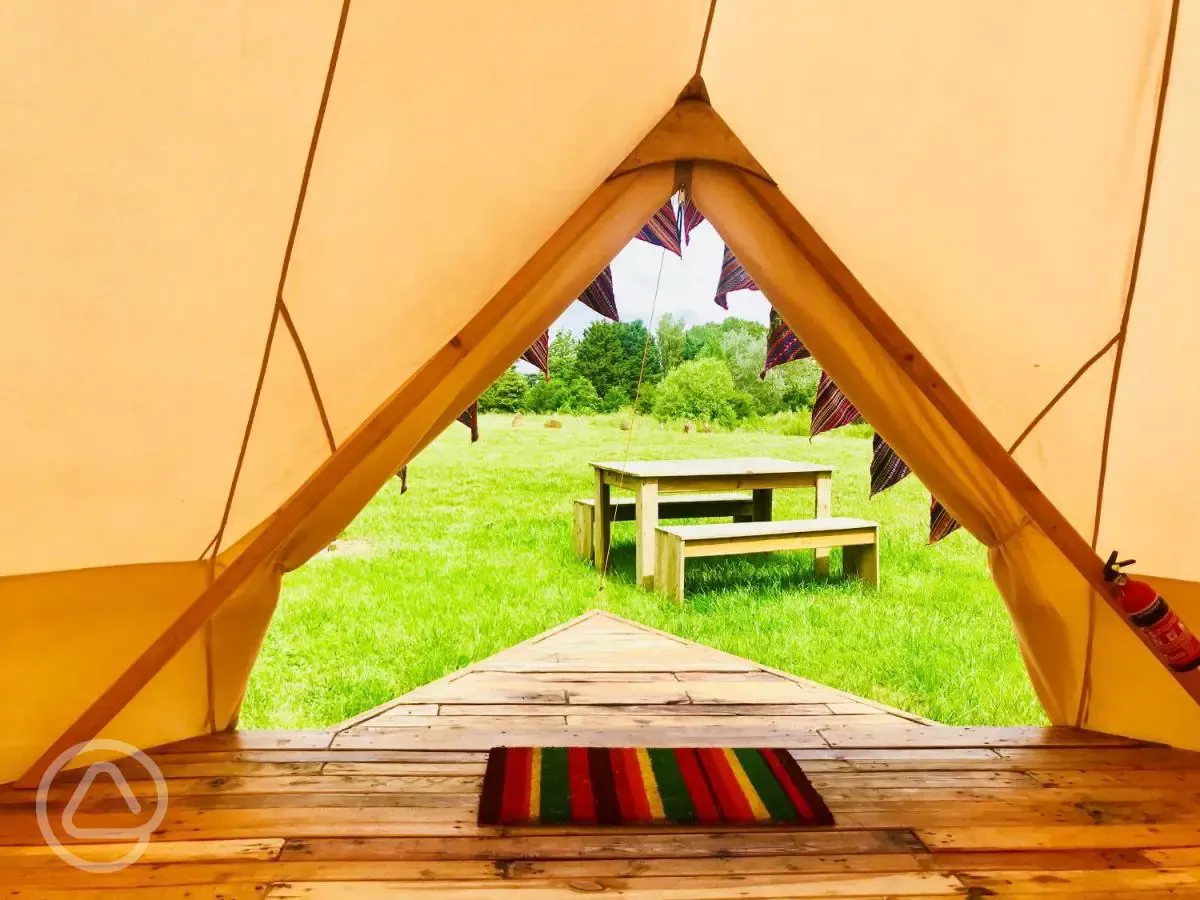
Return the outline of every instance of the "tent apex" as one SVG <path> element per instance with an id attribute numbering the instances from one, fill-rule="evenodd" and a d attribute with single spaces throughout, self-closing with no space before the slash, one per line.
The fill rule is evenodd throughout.
<path id="1" fill-rule="evenodd" d="M 656 164 L 704 161 L 729 165 L 774 183 L 765 170 L 709 103 L 702 78 L 698 74 L 690 80 L 681 93 L 679 99 L 609 177 L 616 177 Z"/>
<path id="2" fill-rule="evenodd" d="M 711 105 L 711 103 L 705 82 L 701 74 L 697 73 L 690 79 L 681 91 L 676 100 L 676 104 L 691 100 L 699 101 Z"/>

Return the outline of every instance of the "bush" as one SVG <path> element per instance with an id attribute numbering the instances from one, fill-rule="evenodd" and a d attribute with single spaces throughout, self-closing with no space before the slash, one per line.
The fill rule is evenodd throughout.
<path id="1" fill-rule="evenodd" d="M 754 407 L 753 399 L 737 390 L 728 368 L 721 359 L 704 358 L 683 363 L 673 370 L 659 385 L 653 409 L 654 416 L 661 421 L 684 419 L 695 421 L 716 423 L 730 428 L 740 419 L 751 413 Z"/>
<path id="2" fill-rule="evenodd" d="M 605 394 L 601 402 L 601 411 L 608 413 L 613 413 L 632 405 L 632 400 L 623 387 L 616 386 L 609 389 Z"/>

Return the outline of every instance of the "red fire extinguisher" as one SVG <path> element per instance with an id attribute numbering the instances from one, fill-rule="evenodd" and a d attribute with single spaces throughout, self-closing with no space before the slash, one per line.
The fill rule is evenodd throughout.
<path id="1" fill-rule="evenodd" d="M 1171 669 L 1177 672 L 1186 672 L 1200 668 L 1200 641 L 1179 618 L 1163 598 L 1149 584 L 1132 578 L 1120 571 L 1122 567 L 1134 564 L 1135 560 L 1117 560 L 1118 553 L 1114 550 L 1108 558 L 1104 571 L 1105 580 L 1117 586 L 1116 599 L 1135 626 L 1143 632 Z"/>

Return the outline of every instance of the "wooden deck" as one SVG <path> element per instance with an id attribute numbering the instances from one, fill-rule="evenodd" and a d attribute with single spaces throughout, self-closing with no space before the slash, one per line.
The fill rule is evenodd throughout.
<path id="1" fill-rule="evenodd" d="M 1200 756 L 1070 729 L 947 728 L 600 613 L 592 613 L 327 731 L 230 734 L 189 740 L 151 753 L 167 777 L 170 799 L 167 814 L 139 863 L 111 875 L 80 872 L 61 863 L 41 841 L 30 793 L 0 788 L 0 896 L 28 898 L 271 898 L 472 898 L 498 895 L 553 900 L 595 893 L 646 900 L 821 897 L 1200 897 Z M 487 748 L 501 743 L 779 746 L 791 749 L 837 816 L 836 828 L 816 830 L 655 828 L 478 828 L 474 817 Z M 111 782 L 96 781 L 75 820 L 85 827 L 122 827 L 139 822 Z M 138 796 L 153 796 L 153 785 L 137 765 L 122 764 Z M 50 806 L 61 811 L 75 788 L 68 782 L 52 789 Z M 119 856 L 128 845 L 91 845 L 80 856 Z"/>

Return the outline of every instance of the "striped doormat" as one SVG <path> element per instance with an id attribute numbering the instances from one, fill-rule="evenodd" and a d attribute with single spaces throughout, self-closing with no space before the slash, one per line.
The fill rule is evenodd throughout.
<path id="1" fill-rule="evenodd" d="M 832 826 L 833 817 L 790 753 L 777 749 L 520 747 L 500 747 L 491 749 L 483 785 L 478 821 L 480 825 L 581 824 L 616 825 L 674 824 Z"/>

